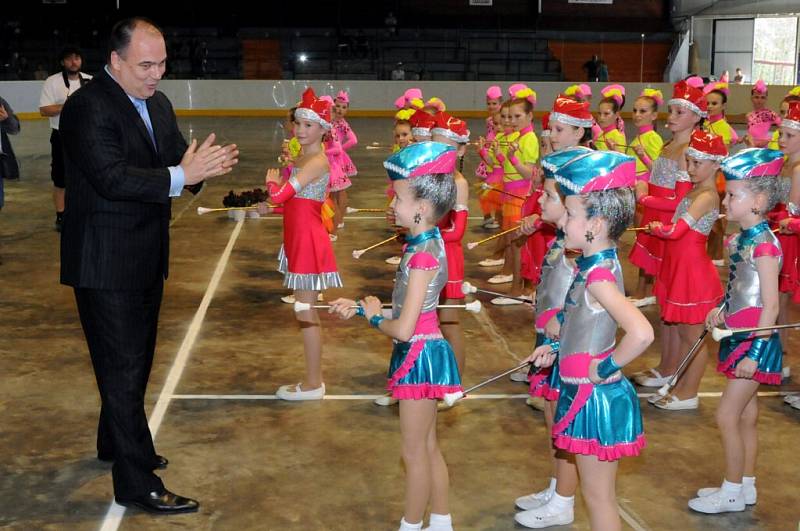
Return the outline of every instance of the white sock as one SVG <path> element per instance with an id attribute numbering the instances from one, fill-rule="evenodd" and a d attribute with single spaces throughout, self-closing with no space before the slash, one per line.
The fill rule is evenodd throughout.
<path id="1" fill-rule="evenodd" d="M 724 492 L 732 494 L 741 494 L 743 486 L 742 483 L 736 483 L 730 482 L 725 478 L 721 487 Z"/>
<path id="2" fill-rule="evenodd" d="M 430 527 L 433 528 L 440 526 L 445 527 L 452 527 L 452 520 L 450 514 L 442 515 L 443 514 L 430 513 Z"/>
<path id="3" fill-rule="evenodd" d="M 417 523 L 413 524 L 409 523 L 403 518 L 401 518 L 400 528 L 399 531 L 414 531 L 421 530 L 423 522 L 421 521 Z"/>
<path id="4" fill-rule="evenodd" d="M 555 477 L 551 477 L 550 479 L 550 483 L 548 489 L 549 490 L 551 494 L 555 493 L 557 483 L 557 479 Z"/>
<path id="5" fill-rule="evenodd" d="M 554 509 L 559 511 L 569 509 L 574 507 L 574 496 L 566 497 L 560 496 L 557 492 L 553 492 L 553 494 L 550 500 L 547 505 Z"/>
<path id="6" fill-rule="evenodd" d="M 755 487 L 755 484 L 756 480 L 755 476 L 747 477 L 749 476 L 743 476 L 742 481 L 744 487 Z"/>

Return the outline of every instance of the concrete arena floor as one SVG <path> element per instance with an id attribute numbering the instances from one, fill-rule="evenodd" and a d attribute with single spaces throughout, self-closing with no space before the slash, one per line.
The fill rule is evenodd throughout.
<path id="1" fill-rule="evenodd" d="M 340 322 L 324 316 L 325 378 L 330 399 L 317 403 L 288 403 L 271 399 L 278 386 L 300 380 L 303 366 L 302 349 L 291 308 L 278 300 L 285 292 L 274 262 L 281 239 L 281 219 L 246 220 L 240 225 L 222 215 L 195 216 L 196 206 L 219 206 L 226 192 L 262 186 L 265 167 L 274 165 L 281 139 L 278 121 L 267 119 L 180 119 L 185 136 L 203 137 L 211 131 L 241 147 L 241 163 L 233 174 L 212 181 L 196 199 L 185 193 L 173 206 L 171 274 L 162 305 L 158 347 L 147 398 L 148 413 L 161 397 L 156 446 L 172 463 L 161 475 L 169 488 L 202 501 L 199 514 L 158 519 L 131 509 L 105 529 L 201 529 L 395 530 L 403 509 L 403 482 L 397 409 L 372 406 L 371 398 L 383 391 L 390 349 L 389 340 L 366 327 L 363 321 Z M 11 139 L 23 165 L 23 180 L 6 184 L 6 206 L 0 215 L 0 362 L 4 391 L 0 404 L 0 527 L 11 529 L 95 530 L 104 522 L 112 495 L 109 466 L 95 460 L 94 442 L 99 400 L 71 290 L 58 284 L 59 236 L 53 231 L 47 121 L 23 122 L 21 134 Z M 789 529 L 797 526 L 799 413 L 773 395 L 761 399 L 761 445 L 758 505 L 738 514 L 705 517 L 687 510 L 686 503 L 696 488 L 720 484 L 723 461 L 713 415 L 725 383 L 709 362 L 699 411 L 667 413 L 642 404 L 649 445 L 641 457 L 622 460 L 617 485 L 625 527 L 640 530 L 724 530 Z M 451 508 L 457 530 L 515 530 L 513 498 L 545 487 L 551 475 L 543 417 L 524 404 L 525 386 L 505 380 L 483 390 L 485 399 L 467 401 L 440 415 L 439 432 L 451 475 Z M 463 315 L 468 351 L 466 381 L 469 385 L 512 366 L 531 349 L 533 334 L 529 309 L 487 306 L 479 316 Z M 326 293 L 326 298 L 375 294 L 388 301 L 393 270 L 383 262 L 395 249 L 382 248 L 353 261 L 351 251 L 387 237 L 384 221 L 365 215 L 351 216 L 334 246 L 346 288 Z M 361 172 L 350 192 L 352 207 L 383 207 L 385 176 L 380 163 L 389 151 L 364 149 L 371 141 L 390 142 L 389 119 L 356 119 L 352 123 L 362 142 L 352 155 Z M 476 266 L 489 249 L 467 250 L 467 278 L 481 287 L 492 272 Z M 213 295 L 193 344 L 177 356 L 205 294 Z M 626 373 L 652 366 L 658 356 L 658 340 Z M 227 244 L 233 247 L 214 291 L 211 279 Z M 573 529 L 588 529 L 587 511 L 579 498 Z M 464 241 L 487 236 L 475 219 Z M 797 336 L 792 332 L 788 360 L 796 369 Z M 470 178 L 477 160 L 471 153 L 464 172 Z M 161 395 L 169 373 L 177 387 Z M 800 390 L 794 376 L 780 391 Z M 636 272 L 625 262 L 630 289 Z M 657 322 L 656 306 L 645 309 L 650 320 Z M 476 199 L 470 201 L 472 216 L 480 216 Z M 626 236 L 620 254 L 627 255 L 631 241 Z"/>

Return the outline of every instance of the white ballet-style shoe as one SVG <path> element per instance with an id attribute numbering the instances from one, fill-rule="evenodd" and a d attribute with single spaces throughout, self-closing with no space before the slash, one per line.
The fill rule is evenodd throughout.
<path id="1" fill-rule="evenodd" d="M 487 258 L 481 261 L 477 264 L 482 267 L 492 267 L 501 266 L 505 264 L 505 260 L 503 258 L 497 259 Z"/>
<path id="2" fill-rule="evenodd" d="M 491 304 L 499 306 L 504 306 L 519 305 L 524 304 L 523 301 L 506 297 L 496 297 L 490 300 Z"/>
<path id="3" fill-rule="evenodd" d="M 672 375 L 663 376 L 655 367 L 641 372 L 634 373 L 630 378 L 637 384 L 644 387 L 660 387 L 664 385 L 668 382 Z"/>
<path id="4" fill-rule="evenodd" d="M 282 400 L 291 401 L 300 401 L 323 400 L 325 393 L 325 387 L 324 383 L 318 388 L 306 391 L 301 389 L 301 384 L 299 383 L 295 385 L 285 385 L 280 387 L 276 393 L 276 397 Z"/>
<path id="5" fill-rule="evenodd" d="M 552 497 L 554 490 L 549 487 L 541 491 L 517 498 L 515 502 L 516 507 L 522 510 L 527 511 L 539 508 L 547 504 Z"/>
<path id="6" fill-rule="evenodd" d="M 537 508 L 516 513 L 514 518 L 516 522 L 525 527 L 532 528 L 545 528 L 554 526 L 571 524 L 574 520 L 574 510 L 572 506 L 563 507 L 559 507 L 552 503 L 552 498 L 547 503 Z"/>
<path id="7" fill-rule="evenodd" d="M 788 394 L 783 398 L 784 403 L 789 404 L 787 405 L 792 405 L 800 401 L 800 393 L 794 393 L 792 394 Z"/>
<path id="8" fill-rule="evenodd" d="M 526 400 L 526 405 L 527 405 L 538 411 L 544 411 L 545 405 L 545 400 L 543 397 L 539 397 L 529 396 Z"/>
<path id="9" fill-rule="evenodd" d="M 663 410 L 677 411 L 682 410 L 694 410 L 699 408 L 699 397 L 697 396 L 683 400 L 679 399 L 673 395 L 668 394 L 660 399 L 651 403 L 656 407 Z"/>
<path id="10" fill-rule="evenodd" d="M 744 511 L 746 507 L 744 495 L 740 492 L 739 493 L 727 492 L 721 488 L 708 495 L 695 498 L 688 502 L 688 507 L 694 511 L 709 514 L 715 514 L 729 512 L 739 512 Z"/>
<path id="11" fill-rule="evenodd" d="M 392 265 L 399 265 L 402 259 L 400 256 L 392 256 L 392 257 L 385 259 L 385 263 Z"/>
<path id="12" fill-rule="evenodd" d="M 423 531 L 453 531 L 452 520 L 450 514 L 444 515 L 439 514 L 431 513 L 429 523 L 429 527 L 423 528 Z"/>
<path id="13" fill-rule="evenodd" d="M 374 404 L 379 406 L 386 407 L 394 405 L 398 403 L 398 399 L 392 397 L 390 393 L 376 398 L 373 402 Z"/>
<path id="14" fill-rule="evenodd" d="M 746 505 L 755 505 L 757 502 L 757 490 L 754 484 L 752 485 L 743 485 L 742 493 L 744 497 L 744 501 Z M 705 497 L 716 494 L 717 492 L 721 490 L 721 487 L 712 487 L 708 488 L 702 488 L 697 491 L 697 497 Z"/>
<path id="15" fill-rule="evenodd" d="M 511 274 L 505 275 L 501 274 L 497 274 L 488 279 L 488 283 L 493 284 L 498 284 L 511 283 L 513 280 L 513 275 Z"/>
<path id="16" fill-rule="evenodd" d="M 281 301 L 287 304 L 294 304 L 296 301 L 294 294 L 290 294 L 285 296 L 281 297 Z M 317 301 L 319 302 L 323 302 L 323 295 L 322 293 L 318 293 L 317 297 Z"/>
<path id="17" fill-rule="evenodd" d="M 655 296 L 651 296 L 638 299 L 629 299 L 635 307 L 639 308 L 648 306 L 656 304 L 657 301 Z"/>

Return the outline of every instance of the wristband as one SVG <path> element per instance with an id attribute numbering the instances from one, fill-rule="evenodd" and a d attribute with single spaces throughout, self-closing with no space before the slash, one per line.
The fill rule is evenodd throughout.
<path id="1" fill-rule="evenodd" d="M 551 347 L 551 352 L 553 353 L 557 353 L 560 349 L 560 341 L 557 339 L 554 340 L 549 338 L 545 338 L 542 343 L 542 345 L 547 345 Z"/>
<path id="2" fill-rule="evenodd" d="M 370 325 L 375 328 L 379 328 L 380 323 L 384 320 L 385 320 L 385 317 L 379 313 L 374 315 L 369 319 L 369 321 Z"/>
<path id="3" fill-rule="evenodd" d="M 506 157 L 501 153 L 497 153 L 495 156 L 495 157 L 500 163 L 504 163 L 506 159 Z"/>
<path id="4" fill-rule="evenodd" d="M 514 166 L 518 166 L 520 163 L 519 159 L 514 155 L 511 155 L 508 159 L 510 163 Z"/>
<path id="5" fill-rule="evenodd" d="M 356 309 L 355 315 L 365 317 L 364 307 L 363 309 L 363 307 L 359 305 Z"/>
<path id="6" fill-rule="evenodd" d="M 615 373 L 622 369 L 617 364 L 612 356 L 610 355 L 598 364 L 597 369 L 597 373 L 599 378 L 603 380 L 608 378 Z"/>
<path id="7" fill-rule="evenodd" d="M 760 337 L 753 340 L 747 352 L 746 357 L 758 363 L 759 363 L 762 355 L 768 345 L 769 339 Z"/>

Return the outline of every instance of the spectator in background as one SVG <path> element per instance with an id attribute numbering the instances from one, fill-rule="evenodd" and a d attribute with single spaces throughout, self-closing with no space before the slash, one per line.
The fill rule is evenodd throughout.
<path id="1" fill-rule="evenodd" d="M 402 62 L 398 62 L 394 69 L 391 73 L 391 80 L 405 80 L 405 73 Z"/>
<path id="2" fill-rule="evenodd" d="M 598 55 L 593 55 L 591 59 L 585 63 L 582 67 L 587 73 L 587 81 L 594 82 L 598 81 L 598 71 L 600 63 Z"/>
<path id="3" fill-rule="evenodd" d="M 45 80 L 40 98 L 40 114 L 49 118 L 51 130 L 50 142 L 51 146 L 51 178 L 54 185 L 53 196 L 56 212 L 55 229 L 60 232 L 63 220 L 65 189 L 62 143 L 59 131 L 59 118 L 64 104 L 69 97 L 90 80 L 92 76 L 81 72 L 82 64 L 82 55 L 79 49 L 74 47 L 65 47 L 60 55 L 61 72 L 51 75 Z"/>
<path id="4" fill-rule="evenodd" d="M 20 130 L 20 122 L 7 102 L 0 96 L 0 209 L 2 209 L 4 202 L 4 179 L 14 180 L 19 178 L 19 168 L 18 163 L 11 145 L 9 141 L 8 135 L 18 134 Z"/>
<path id="5" fill-rule="evenodd" d="M 609 76 L 608 65 L 602 58 L 599 62 L 598 71 L 598 81 L 605 82 L 609 81 Z"/>
<path id="6" fill-rule="evenodd" d="M 389 36 L 393 36 L 396 35 L 398 21 L 391 10 L 385 18 L 384 23 L 388 31 Z"/>
<path id="7" fill-rule="evenodd" d="M 37 68 L 34 73 L 34 79 L 37 80 L 44 80 L 48 77 L 48 73 L 47 71 L 42 64 L 37 64 Z"/>
<path id="8" fill-rule="evenodd" d="M 737 84 L 743 84 L 745 79 L 742 71 L 741 68 L 736 68 L 735 72 L 734 83 Z"/>

